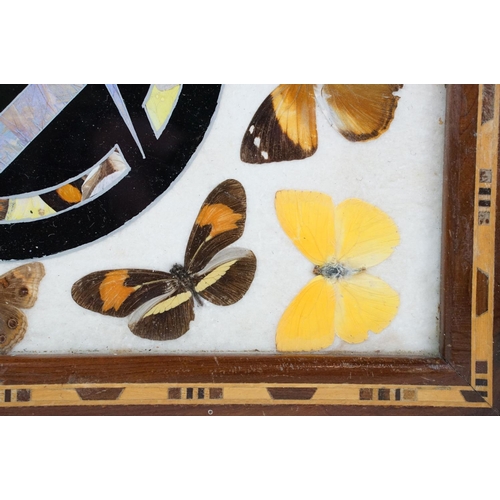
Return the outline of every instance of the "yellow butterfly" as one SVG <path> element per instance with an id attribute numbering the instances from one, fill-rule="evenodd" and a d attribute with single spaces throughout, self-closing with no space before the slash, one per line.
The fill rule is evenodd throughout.
<path id="1" fill-rule="evenodd" d="M 359 343 L 367 340 L 369 331 L 379 333 L 388 326 L 397 313 L 399 305 L 399 295 L 384 281 L 367 273 L 366 269 L 380 263 L 390 256 L 400 240 L 396 224 L 384 211 L 360 199 L 347 199 L 335 207 L 331 198 L 325 193 L 287 190 L 277 192 L 275 202 L 276 212 L 282 228 L 296 246 L 314 265 L 313 272 L 316 276 L 300 291 L 283 314 L 277 327 L 276 342 L 278 351 L 313 351 L 325 348 L 332 344 L 336 334 L 347 343 Z"/>

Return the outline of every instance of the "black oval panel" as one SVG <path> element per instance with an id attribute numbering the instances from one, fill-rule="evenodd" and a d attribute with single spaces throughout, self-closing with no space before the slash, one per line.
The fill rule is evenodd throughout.
<path id="1" fill-rule="evenodd" d="M 0 175 L 0 197 L 43 190 L 63 183 L 79 175 L 99 162 L 117 143 L 131 169 L 128 175 L 103 195 L 85 204 L 44 219 L 0 225 L 0 260 L 38 258 L 65 251 L 96 240 L 112 232 L 137 215 L 165 191 L 182 171 L 203 139 L 217 105 L 221 85 L 184 85 L 176 105 L 165 129 L 159 139 L 156 138 L 142 105 L 150 85 L 119 85 L 120 91 L 146 156 L 145 160 L 114 102 L 104 85 L 88 85 L 63 110 Z M 10 85 L 2 85 L 0 94 L 8 95 Z"/>

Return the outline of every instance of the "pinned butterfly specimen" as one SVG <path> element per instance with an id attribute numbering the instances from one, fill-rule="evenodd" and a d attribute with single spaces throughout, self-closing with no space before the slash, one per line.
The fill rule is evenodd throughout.
<path id="1" fill-rule="evenodd" d="M 375 139 L 388 130 L 393 119 L 399 98 L 394 93 L 402 88 L 403 84 L 300 84 L 282 84 L 277 87 L 264 101 L 255 113 L 243 138 L 240 153 L 241 160 L 248 163 L 258 164 L 303 159 L 311 156 L 316 152 L 318 143 L 316 120 L 316 105 L 317 103 L 330 124 L 337 129 L 347 140 L 355 142 Z"/>
<path id="2" fill-rule="evenodd" d="M 37 299 L 39 285 L 45 274 L 44 265 L 38 262 L 22 265 L 0 276 L 0 354 L 4 355 L 10 352 L 11 349 L 23 339 L 27 330 L 28 324 L 27 318 L 20 308 L 29 308 L 33 307 Z"/>
<path id="3" fill-rule="evenodd" d="M 77 281 L 72 288 L 72 297 L 81 307 L 106 315 L 118 317 L 129 317 L 128 326 L 135 335 L 149 340 L 169 340 L 178 338 L 188 331 L 190 323 L 194 318 L 194 300 L 202 306 L 202 298 L 216 305 L 228 306 L 237 302 L 245 295 L 253 280 L 256 269 L 256 258 L 252 251 L 234 247 L 226 248 L 240 238 L 243 233 L 246 219 L 246 195 L 243 187 L 238 181 L 230 179 L 219 184 L 209 195 L 203 204 L 192 229 L 185 252 L 184 265 L 175 264 L 169 272 L 135 269 L 123 269 L 94 272 Z"/>
<path id="4" fill-rule="evenodd" d="M 278 219 L 284 231 L 300 251 L 314 266 L 312 271 L 315 276 L 299 293 L 284 312 L 277 327 L 276 342 L 278 351 L 311 351 L 323 349 L 331 345 L 336 335 L 348 343 L 359 343 L 367 340 L 369 331 L 379 333 L 388 326 L 395 316 L 399 307 L 399 295 L 384 281 L 365 271 L 388 258 L 399 243 L 399 234 L 395 223 L 384 211 L 360 199 L 347 199 L 335 207 L 331 198 L 323 193 L 290 190 L 277 192 L 275 202 Z"/>

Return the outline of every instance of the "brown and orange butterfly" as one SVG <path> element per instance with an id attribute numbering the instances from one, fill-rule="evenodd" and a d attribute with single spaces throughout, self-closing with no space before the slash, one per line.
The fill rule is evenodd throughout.
<path id="1" fill-rule="evenodd" d="M 45 274 L 44 265 L 38 262 L 33 263 L 22 265 L 0 276 L 0 354 L 7 354 L 17 344 L 23 339 L 28 327 L 28 322 L 25 315 L 19 308 L 30 308 L 34 306 L 37 298 L 39 285 Z"/>
<path id="2" fill-rule="evenodd" d="M 317 103 L 330 124 L 336 128 L 347 140 L 355 142 L 375 139 L 388 130 L 394 116 L 399 97 L 393 94 L 402 88 L 402 84 L 282 84 L 277 87 L 264 101 L 255 113 L 243 138 L 240 153 L 241 160 L 248 163 L 258 164 L 303 159 L 313 155 L 317 149 L 316 105 Z"/>
<path id="3" fill-rule="evenodd" d="M 169 340 L 178 338 L 188 331 L 190 323 L 194 318 L 194 299 L 202 306 L 202 298 L 214 304 L 225 306 L 234 304 L 244 296 L 252 283 L 256 269 L 256 258 L 252 251 L 234 247 L 226 248 L 240 238 L 243 233 L 246 219 L 246 195 L 243 187 L 238 181 L 230 179 L 218 185 L 209 195 L 201 207 L 190 235 L 185 253 L 184 265 L 175 264 L 169 272 L 137 269 L 123 269 L 94 272 L 77 281 L 72 288 L 72 297 L 81 306 L 94 312 L 117 317 L 129 317 L 128 326 L 135 335 L 152 340 Z"/>

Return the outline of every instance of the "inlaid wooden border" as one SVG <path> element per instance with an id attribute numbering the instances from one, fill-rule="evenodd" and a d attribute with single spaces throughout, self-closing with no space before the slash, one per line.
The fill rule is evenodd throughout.
<path id="1" fill-rule="evenodd" d="M 327 355 L 191 356 L 0 357 L 0 414 L 166 414 L 202 415 L 237 414 L 316 414 L 320 415 L 343 414 L 447 414 L 499 415 L 500 405 L 500 349 L 493 347 L 500 342 L 498 305 L 500 301 L 499 265 L 495 258 L 500 248 L 499 220 L 496 216 L 499 199 L 498 183 L 500 95 L 499 85 L 451 85 L 447 87 L 447 106 L 445 147 L 441 297 L 441 339 L 440 356 L 435 358 L 361 357 Z"/>

